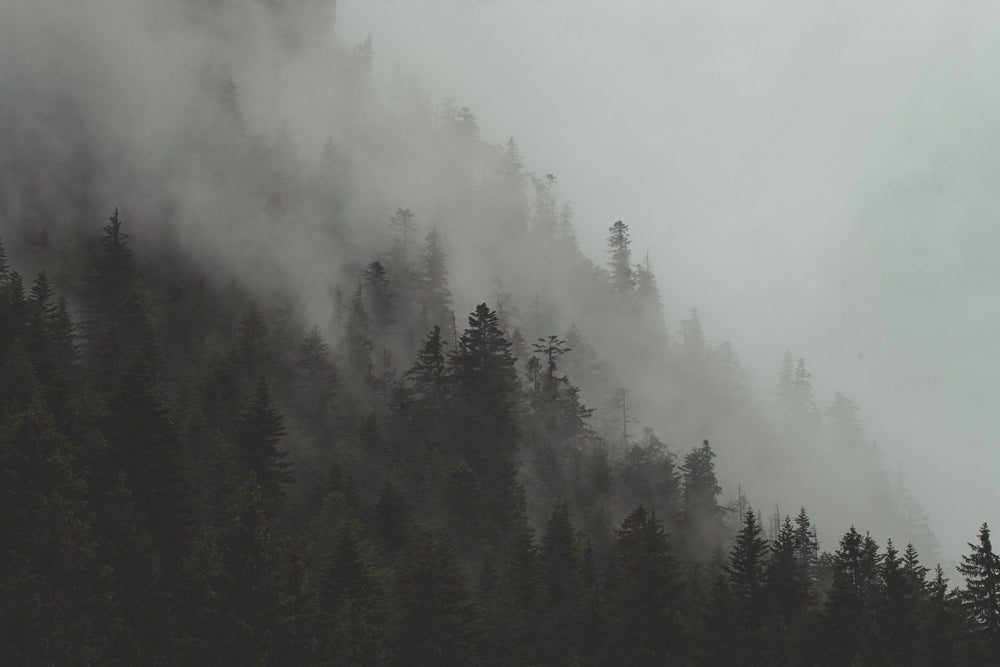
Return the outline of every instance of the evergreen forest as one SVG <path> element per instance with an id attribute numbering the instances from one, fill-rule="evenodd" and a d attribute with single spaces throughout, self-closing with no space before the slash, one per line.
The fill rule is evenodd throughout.
<path id="1" fill-rule="evenodd" d="M 606 255 L 590 259 L 579 249 L 572 206 L 560 199 L 557 176 L 536 173 L 522 160 L 516 139 L 481 136 L 475 113 L 454 100 L 430 101 L 417 78 L 398 71 L 388 92 L 373 84 L 377 43 L 346 45 L 319 37 L 335 24 L 335 2 L 255 1 L 186 2 L 124 18 L 123 52 L 146 60 L 125 64 L 82 8 L 56 30 L 77 67 L 43 58 L 30 30 L 0 49 L 24 50 L 32 67 L 1 69 L 0 117 L 0 664 L 19 665 L 992 665 L 1000 663 L 1000 561 L 986 523 L 970 538 L 956 572 L 946 570 L 926 512 L 901 478 L 886 473 L 855 402 L 839 391 L 828 401 L 814 396 L 807 361 L 787 352 L 766 394 L 752 384 L 732 342 L 712 342 L 695 308 L 663 303 L 651 259 L 633 255 L 629 222 L 605 220 Z"/>

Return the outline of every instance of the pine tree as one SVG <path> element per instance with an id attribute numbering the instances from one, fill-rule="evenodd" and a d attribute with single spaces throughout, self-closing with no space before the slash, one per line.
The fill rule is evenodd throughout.
<path id="1" fill-rule="evenodd" d="M 881 650 L 880 661 L 884 664 L 914 664 L 917 657 L 915 650 L 917 628 L 919 621 L 919 606 L 922 601 L 920 597 L 923 592 L 922 585 L 918 587 L 912 576 L 908 573 L 906 563 L 900 556 L 889 539 L 880 565 L 881 591 L 879 598 L 879 622 Z M 914 551 L 909 558 L 915 558 Z"/>
<path id="2" fill-rule="evenodd" d="M 215 616 L 212 620 L 212 648 L 201 654 L 201 661 L 208 657 L 218 664 L 263 664 L 286 661 L 290 658 L 281 651 L 292 629 L 294 593 L 288 561 L 275 530 L 275 521 L 269 517 L 268 502 L 252 469 L 238 491 L 233 520 L 226 529 L 220 555 L 222 566 L 219 581 L 215 582 L 217 598 Z"/>
<path id="3" fill-rule="evenodd" d="M 427 316 L 429 325 L 445 328 L 451 323 L 451 312 L 452 296 L 449 287 L 444 245 L 437 227 L 432 227 L 425 238 L 425 244 L 422 257 L 422 272 L 420 279 L 424 306 Z"/>
<path id="4" fill-rule="evenodd" d="M 875 609 L 879 583 L 879 565 L 881 558 L 878 553 L 878 545 L 868 536 L 862 536 L 852 526 L 841 540 L 833 561 L 833 585 L 827 596 L 825 611 L 826 646 L 834 662 L 842 664 L 855 660 L 870 661 L 875 660 L 874 631 L 876 626 Z"/>
<path id="5" fill-rule="evenodd" d="M 384 664 L 387 658 L 382 638 L 386 629 L 388 609 L 386 595 L 370 556 L 352 524 L 348 523 L 341 530 L 341 534 L 324 563 L 319 596 L 329 634 L 323 657 L 331 664 Z"/>
<path id="6" fill-rule="evenodd" d="M 329 348 L 320 335 L 317 327 L 304 339 L 299 348 L 299 355 L 295 365 L 298 370 L 301 384 L 300 389 L 300 400 L 306 409 L 305 413 L 312 423 L 324 424 L 327 410 L 338 384 L 336 371 L 330 359 Z"/>
<path id="7" fill-rule="evenodd" d="M 1000 556 L 993 552 L 988 524 L 984 523 L 979 529 L 979 544 L 969 543 L 970 554 L 962 556 L 962 561 L 958 568 L 959 573 L 965 578 L 966 588 L 962 597 L 965 606 L 978 623 L 989 655 L 996 659 L 1000 659 Z"/>
<path id="8" fill-rule="evenodd" d="M 763 589 L 765 581 L 764 572 L 768 547 L 762 536 L 762 529 L 759 521 L 751 508 L 747 508 L 741 529 L 737 534 L 735 543 L 730 553 L 728 571 L 736 597 L 750 618 L 760 613 Z"/>
<path id="9" fill-rule="evenodd" d="M 122 221 L 116 208 L 107 225 L 103 227 L 104 235 L 101 239 L 102 253 L 93 261 L 87 287 L 82 328 L 86 345 L 86 357 L 90 374 L 101 391 L 109 391 L 115 381 L 116 374 L 133 353 L 148 341 L 147 330 L 148 326 L 133 254 L 127 243 L 128 235 L 121 231 Z"/>
<path id="10" fill-rule="evenodd" d="M 581 558 L 576 531 L 572 525 L 570 511 L 566 501 L 558 501 L 553 508 L 542 537 L 541 563 L 543 588 L 545 597 L 545 626 L 548 639 L 543 646 L 544 660 L 550 664 L 570 664 L 576 651 L 576 628 L 579 617 L 580 595 L 583 584 L 581 573 Z"/>
<path id="11" fill-rule="evenodd" d="M 683 463 L 680 467 L 683 483 L 681 517 L 689 547 L 694 554 L 702 558 L 706 557 L 715 545 L 721 543 L 722 535 L 722 520 L 723 508 L 719 505 L 717 500 L 721 490 L 715 475 L 713 459 L 717 456 L 712 450 L 708 440 L 704 440 L 701 446 L 695 448 L 685 456 Z"/>
<path id="12" fill-rule="evenodd" d="M 97 664 L 103 661 L 110 638 L 115 634 L 117 598 L 112 591 L 111 570 L 98 557 L 92 510 L 87 501 L 87 486 L 76 470 L 68 442 L 57 430 L 53 418 L 36 405 L 31 411 L 4 412 L 7 405 L 0 404 L 0 506 L 0 535 L 4 535 L 0 561 L 0 660 L 6 664 Z"/>
<path id="13" fill-rule="evenodd" d="M 499 526 L 510 526 L 523 510 L 517 479 L 518 430 L 516 409 L 517 379 L 509 344 L 500 328 L 496 314 L 485 303 L 479 305 L 469 319 L 469 326 L 463 333 L 451 361 L 451 367 L 457 390 L 456 395 L 457 441 L 463 444 L 463 456 L 480 481 L 494 511 L 494 518 Z"/>
<path id="14" fill-rule="evenodd" d="M 279 445 L 286 432 L 282 417 L 273 407 L 267 383 L 261 378 L 237 428 L 234 440 L 234 454 L 240 468 L 240 475 L 244 480 L 252 472 L 258 486 L 264 511 L 271 520 L 282 512 L 286 495 L 284 487 L 292 478 L 288 471 L 291 464 L 284 459 L 287 453 L 279 449 Z"/>
<path id="15" fill-rule="evenodd" d="M 348 364 L 354 378 L 369 386 L 373 383 L 371 352 L 373 347 L 369 333 L 370 319 L 365 309 L 362 297 L 362 288 L 359 283 L 351 301 L 344 341 L 344 348 Z"/>
<path id="16" fill-rule="evenodd" d="M 390 282 L 387 271 L 380 261 L 375 261 L 367 266 L 363 275 L 368 294 L 373 323 L 383 335 L 395 320 L 395 309 L 393 295 L 390 290 Z"/>
<path id="17" fill-rule="evenodd" d="M 256 301 L 250 301 L 246 307 L 239 321 L 233 353 L 235 367 L 243 384 L 248 384 L 269 370 L 268 330 Z"/>
<path id="18" fill-rule="evenodd" d="M 444 536 L 426 536 L 417 543 L 398 571 L 394 595 L 394 614 L 389 634 L 393 648 L 391 664 L 402 665 L 432 664 L 461 666 L 475 663 L 477 656 L 472 640 L 475 628 L 474 603 L 453 546 Z"/>
<path id="19" fill-rule="evenodd" d="M 677 354 L 682 368 L 689 374 L 699 374 L 707 360 L 707 347 L 703 327 L 697 309 L 691 309 L 688 318 L 680 322 L 679 340 L 677 342 Z"/>
<path id="20" fill-rule="evenodd" d="M 608 657 L 621 664 L 642 665 L 666 664 L 681 659 L 681 629 L 677 605 L 680 593 L 677 569 L 662 525 L 651 512 L 640 506 L 623 521 L 614 544 L 611 569 L 606 579 L 611 599 L 612 638 Z"/>
<path id="21" fill-rule="evenodd" d="M 11 270 L 5 245 L 1 236 L 0 239 L 0 289 L 4 288 L 10 276 Z"/>
<path id="22" fill-rule="evenodd" d="M 538 549 L 532 527 L 525 525 L 520 528 L 514 536 L 506 571 L 505 582 L 510 601 L 506 622 L 509 627 L 510 643 L 510 661 L 514 664 L 531 664 L 537 661 L 545 638 L 541 620 L 542 606 L 544 598 L 543 577 Z"/>
<path id="23" fill-rule="evenodd" d="M 636 286 L 636 280 L 631 261 L 630 238 L 628 226 L 620 220 L 614 223 L 609 229 L 609 236 L 607 240 L 610 259 L 611 284 L 614 291 L 620 298 L 632 296 Z"/>

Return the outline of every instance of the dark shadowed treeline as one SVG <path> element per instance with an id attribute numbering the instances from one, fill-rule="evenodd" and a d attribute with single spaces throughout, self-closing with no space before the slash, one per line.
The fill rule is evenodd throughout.
<path id="1" fill-rule="evenodd" d="M 1000 564 L 985 524 L 960 567 L 966 587 L 951 589 L 940 566 L 930 574 L 912 543 L 902 550 L 850 528 L 833 553 L 820 551 L 815 527 L 805 509 L 777 521 L 769 536 L 752 507 L 723 508 L 710 442 L 692 448 L 679 463 L 649 429 L 618 458 L 592 430 L 575 386 L 559 367 L 567 345 L 555 336 L 537 341 L 522 374 L 496 311 L 481 303 L 449 346 L 437 324 L 422 338 L 414 363 L 397 377 L 377 376 L 370 363 L 373 323 L 359 298 L 349 308 L 357 330 L 336 355 L 319 335 L 283 321 L 242 292 L 177 294 L 177 285 L 148 279 L 116 210 L 78 284 L 86 285 L 77 319 L 42 271 L 28 286 L 0 249 L 0 457 L 4 513 L 0 652 L 10 664 L 666 664 L 995 664 L 1000 638 Z M 527 497 L 539 508 L 540 519 L 528 520 Z M 244 304 L 239 313 L 221 305 L 232 298 Z"/>
<path id="2" fill-rule="evenodd" d="M 609 221 L 607 263 L 588 260 L 576 245 L 572 207 L 558 199 L 558 178 L 529 172 L 513 139 L 495 145 L 482 138 L 474 112 L 449 100 L 435 106 L 401 73 L 383 106 L 372 86 L 373 41 L 347 48 L 321 36 L 334 15 L 332 3 L 247 1 L 138 10 L 115 17 L 131 37 L 109 47 L 89 14 L 55 25 L 31 8 L 13 10 L 24 33 L 2 40 L 0 52 L 39 56 L 0 61 L 10 91 L 0 102 L 0 454 L 3 553 L 0 557 L 0 653 L 9 664 L 848 664 L 992 664 L 997 654 L 1000 574 L 985 525 L 960 569 L 966 588 L 950 589 L 941 569 L 926 515 L 901 481 L 889 483 L 852 400 L 838 393 L 829 407 L 817 406 L 805 361 L 788 354 L 768 395 L 752 387 L 731 343 L 711 344 L 694 309 L 668 332 L 676 305 L 662 303 L 651 261 L 632 256 L 628 223 Z M 45 28 L 63 36 L 66 54 L 82 53 L 73 77 L 40 53 L 31 37 Z M 781 506 L 751 509 L 744 494 L 781 502 Z"/>

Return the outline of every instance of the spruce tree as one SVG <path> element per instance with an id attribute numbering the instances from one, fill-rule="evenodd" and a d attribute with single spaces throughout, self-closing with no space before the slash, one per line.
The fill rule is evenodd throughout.
<path id="1" fill-rule="evenodd" d="M 452 296 L 449 287 L 444 245 L 437 227 L 432 227 L 425 238 L 425 246 L 423 250 L 422 263 L 421 285 L 423 302 L 429 325 L 447 328 L 451 321 L 451 310 Z"/>
<path id="2" fill-rule="evenodd" d="M 965 578 L 966 588 L 962 597 L 964 604 L 978 624 L 989 655 L 993 658 L 1000 659 L 1000 555 L 993 552 L 988 524 L 983 523 L 979 531 L 979 544 L 969 543 L 970 553 L 962 556 L 962 561 L 958 568 L 959 573 Z"/>
<path id="3" fill-rule="evenodd" d="M 716 455 L 712 450 L 708 440 L 704 440 L 701 446 L 695 448 L 685 456 L 683 463 L 680 467 L 683 482 L 681 516 L 686 539 L 693 554 L 705 559 L 714 546 L 722 542 L 722 515 L 724 510 L 718 503 L 718 497 L 721 492 L 715 473 L 713 460 Z"/>
<path id="4" fill-rule="evenodd" d="M 261 377 L 254 394 L 244 412 L 234 437 L 234 456 L 239 466 L 241 479 L 246 479 L 252 473 L 262 500 L 262 507 L 271 520 L 282 512 L 286 495 L 285 486 L 292 478 L 288 470 L 291 464 L 285 460 L 287 453 L 279 449 L 279 445 L 286 432 L 282 415 L 275 410 L 266 381 Z"/>
<path id="5" fill-rule="evenodd" d="M 644 665 L 666 664 L 682 660 L 682 647 L 681 626 L 678 605 L 680 590 L 677 566 L 661 524 L 653 513 L 639 506 L 622 522 L 614 544 L 610 569 L 606 579 L 611 599 L 610 618 L 612 636 L 608 658 L 621 664 Z"/>
<path id="6" fill-rule="evenodd" d="M 478 654 L 472 641 L 476 625 L 474 602 L 466 583 L 461 564 L 450 541 L 444 536 L 426 536 L 416 543 L 398 571 L 394 593 L 394 612 L 389 635 L 393 650 L 389 663 L 402 666 L 428 664 L 461 666 L 475 663 Z"/>
<path id="7" fill-rule="evenodd" d="M 636 285 L 636 280 L 631 261 L 630 238 L 628 226 L 619 219 L 609 229 L 609 236 L 607 241 L 610 258 L 609 262 L 611 277 L 611 285 L 616 295 L 620 297 L 630 297 L 634 292 Z"/>
<path id="8" fill-rule="evenodd" d="M 501 527 L 510 527 L 523 511 L 523 500 L 517 478 L 517 459 L 519 429 L 517 422 L 517 379 L 509 343 L 500 328 L 496 314 L 485 303 L 479 305 L 469 319 L 469 327 L 464 331 L 451 361 L 451 370 L 457 390 L 455 403 L 456 441 L 462 444 L 462 455 L 480 481 L 489 501 L 494 520 Z"/>

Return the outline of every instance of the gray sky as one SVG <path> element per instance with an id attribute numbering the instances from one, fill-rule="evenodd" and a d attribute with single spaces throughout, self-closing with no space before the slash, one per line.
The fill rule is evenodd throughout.
<path id="1" fill-rule="evenodd" d="M 784 349 L 806 358 L 821 408 L 840 390 L 860 404 L 869 434 L 882 449 L 892 475 L 901 462 L 907 484 L 929 512 L 944 553 L 956 558 L 984 520 L 1000 528 L 1000 455 L 995 443 L 1000 330 L 997 198 L 1000 41 L 994 39 L 1000 8 L 996 3 L 744 2 L 723 3 L 385 2 L 339 1 L 337 35 L 348 45 L 373 35 L 376 80 L 385 85 L 397 60 L 407 75 L 418 75 L 434 102 L 450 97 L 475 111 L 485 140 L 499 143 L 514 135 L 531 170 L 558 175 L 560 199 L 572 200 L 582 246 L 593 259 L 603 263 L 606 229 L 618 218 L 631 225 L 634 253 L 648 252 L 660 282 L 671 327 L 693 307 L 698 306 L 711 341 L 731 340 L 761 385 L 772 385 Z"/>

